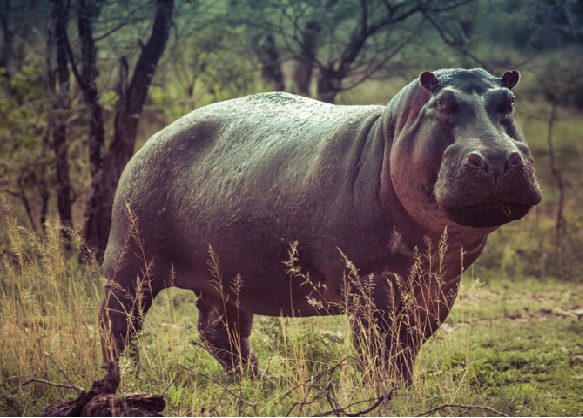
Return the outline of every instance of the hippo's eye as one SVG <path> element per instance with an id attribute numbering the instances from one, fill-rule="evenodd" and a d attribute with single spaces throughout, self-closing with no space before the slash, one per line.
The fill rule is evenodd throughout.
<path id="1" fill-rule="evenodd" d="M 509 113 L 513 112 L 514 108 L 515 98 L 514 96 L 508 96 L 500 103 L 498 107 L 498 111 L 501 113 Z"/>
<path id="2" fill-rule="evenodd" d="M 456 100 L 454 96 L 448 92 L 443 93 L 445 94 L 439 96 L 435 98 L 435 108 L 445 115 L 451 115 L 455 113 L 458 109 L 458 105 Z"/>
<path id="3" fill-rule="evenodd" d="M 450 110 L 451 105 L 448 100 L 445 97 L 441 96 L 437 97 L 435 101 L 435 105 L 437 109 L 445 112 L 449 112 L 451 109 Z"/>

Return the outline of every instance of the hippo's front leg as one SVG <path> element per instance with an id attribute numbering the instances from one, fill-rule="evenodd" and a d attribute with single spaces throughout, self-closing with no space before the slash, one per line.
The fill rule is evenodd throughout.
<path id="1" fill-rule="evenodd" d="M 398 275 L 386 272 L 368 274 L 357 282 L 352 282 L 347 298 L 348 302 L 347 307 L 353 330 L 355 346 L 360 356 L 365 369 L 380 368 L 392 380 L 398 385 L 403 384 L 408 385 L 412 383 L 413 364 L 424 337 L 418 331 L 414 314 L 410 308 L 413 300 L 412 296 Z"/>
<path id="2" fill-rule="evenodd" d="M 447 317 L 456 297 L 460 278 L 448 282 L 425 276 L 417 279 L 403 278 L 393 273 L 375 273 L 352 285 L 352 295 L 358 303 L 353 303 L 351 315 L 355 342 L 357 349 L 365 361 L 365 365 L 384 368 L 390 378 L 398 384 L 404 383 L 409 386 L 412 382 L 413 364 L 423 342 L 433 334 Z"/>
<path id="3" fill-rule="evenodd" d="M 227 372 L 250 371 L 253 375 L 257 375 L 257 359 L 251 351 L 249 337 L 252 329 L 253 315 L 233 305 L 207 293 L 201 292 L 197 304 L 199 311 L 198 329 L 201 339 L 208 350 L 221 364 Z"/>
<path id="4" fill-rule="evenodd" d="M 106 364 L 118 361 L 127 344 L 131 344 L 131 355 L 138 364 L 137 337 L 141 330 L 144 318 L 159 290 L 148 286 L 140 287 L 140 292 L 136 292 L 137 286 L 133 282 L 131 286 L 122 286 L 123 280 L 115 283 L 112 281 L 105 285 L 105 295 L 99 315 L 99 323 L 102 341 L 103 359 Z"/>

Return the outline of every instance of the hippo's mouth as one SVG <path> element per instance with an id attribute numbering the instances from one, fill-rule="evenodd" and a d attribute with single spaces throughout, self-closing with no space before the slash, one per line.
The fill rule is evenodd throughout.
<path id="1" fill-rule="evenodd" d="M 468 207 L 443 207 L 446 217 L 450 220 L 460 225 L 478 228 L 487 228 L 500 226 L 515 220 L 519 220 L 527 214 L 532 205 L 516 204 L 505 204 L 487 204 Z"/>

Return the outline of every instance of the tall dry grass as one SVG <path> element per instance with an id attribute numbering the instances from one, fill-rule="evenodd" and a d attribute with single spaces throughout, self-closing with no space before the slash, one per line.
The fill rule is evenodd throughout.
<path id="1" fill-rule="evenodd" d="M 9 240 L 9 249 L 0 255 L 0 388 L 19 388 L 15 391 L 0 391 L 0 396 L 6 405 L 12 405 L 12 409 L 1 411 L 19 415 L 35 412 L 27 399 L 44 396 L 51 392 L 66 393 L 61 389 L 34 382 L 22 386 L 31 379 L 43 379 L 66 385 L 77 385 L 92 381 L 99 373 L 100 350 L 99 335 L 95 321 L 102 286 L 97 267 L 91 263 L 80 267 L 75 257 L 65 254 L 63 248 L 62 229 L 58 222 L 48 222 L 45 227 L 45 236 L 41 238 L 30 230 L 18 225 L 10 214 L 5 218 Z M 78 248 L 80 238 L 72 232 Z"/>
<path id="2" fill-rule="evenodd" d="M 466 402 L 479 403 L 479 389 L 468 383 L 472 378 L 470 344 L 464 339 L 448 340 L 439 333 L 434 344 L 423 350 L 416 363 L 413 387 L 396 387 L 386 369 L 380 368 L 374 351 L 359 352 L 353 347 L 351 321 L 344 316 L 305 318 L 257 317 L 251 341 L 259 360 L 259 377 L 251 378 L 225 374 L 218 362 L 206 351 L 196 333 L 197 315 L 193 293 L 171 288 L 159 295 L 145 320 L 139 346 L 140 361 L 139 375 L 129 356 L 121 359 L 122 381 L 120 392 L 163 393 L 167 402 L 166 415 L 261 415 L 265 416 L 362 414 L 381 415 L 413 415 L 445 403 Z M 45 238 L 40 238 L 8 216 L 6 220 L 10 247 L 0 258 L 0 380 L 0 413 L 4 415 L 37 415 L 48 405 L 76 395 L 75 387 L 88 388 L 94 380 L 102 377 L 100 336 L 97 327 L 98 310 L 101 304 L 103 280 L 96 264 L 78 265 L 76 258 L 63 251 L 61 227 L 56 223 L 47 223 Z M 374 310 L 366 302 L 372 290 L 367 279 L 359 277 L 357 268 L 347 261 L 345 289 L 357 289 L 356 294 L 348 295 L 343 310 L 349 317 L 374 315 Z M 211 269 L 218 286 L 230 286 L 235 293 L 244 288 L 244 282 L 221 277 L 219 257 L 211 254 Z M 463 374 L 443 366 L 448 353 L 465 352 L 468 366 Z M 298 254 L 291 248 L 288 266 L 292 279 L 308 281 L 310 277 L 293 267 Z M 374 331 L 363 333 L 369 344 L 379 346 L 384 336 Z M 418 253 L 420 258 L 441 251 L 437 248 Z M 80 248 L 79 237 L 73 233 L 75 247 Z M 408 280 L 419 280 L 413 275 Z"/>

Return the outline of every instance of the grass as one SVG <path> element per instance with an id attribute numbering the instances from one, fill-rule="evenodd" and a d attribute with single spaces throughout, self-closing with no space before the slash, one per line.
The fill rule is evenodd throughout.
<path id="1" fill-rule="evenodd" d="M 356 364 L 348 321 L 345 316 L 295 319 L 256 317 L 252 343 L 260 361 L 261 378 L 243 379 L 227 374 L 202 346 L 196 331 L 197 317 L 194 293 L 172 288 L 159 295 L 146 319 L 140 342 L 140 361 L 139 374 L 130 360 L 123 358 L 121 392 L 164 393 L 167 404 L 166 415 L 310 415 L 360 412 L 377 405 L 369 414 L 411 416 L 437 409 L 438 415 L 458 415 L 468 411 L 459 405 L 471 405 L 470 415 L 492 415 L 495 410 L 510 415 L 577 415 L 581 413 L 583 386 L 583 343 L 580 338 L 583 327 L 582 284 L 524 277 L 481 277 L 479 265 L 466 272 L 461 293 L 449 318 L 436 335 L 425 344 L 416 363 L 413 387 L 392 392 L 390 400 L 378 403 L 379 396 L 388 396 L 391 388 L 364 378 Z M 102 281 L 96 265 L 81 266 L 61 251 L 59 227 L 49 224 L 46 239 L 40 240 L 8 218 L 11 252 L 1 256 L 0 279 L 1 300 L 0 311 L 0 415 L 39 415 L 46 406 L 75 396 L 73 384 L 86 388 L 104 373 L 100 366 L 100 346 L 96 325 L 97 312 L 102 296 Z M 523 224 L 507 226 L 513 235 L 520 235 Z M 56 387 L 30 379 L 41 379 L 70 387 Z"/>
<path id="2" fill-rule="evenodd" d="M 53 224 L 47 224 L 47 237 L 42 241 L 28 230 L 17 225 L 15 221 L 8 218 L 8 233 L 11 239 L 10 252 L 0 255 L 0 363 L 0 413 L 22 415 L 39 414 L 39 400 L 62 396 L 62 392 L 55 388 L 36 385 L 22 386 L 25 381 L 32 378 L 78 383 L 88 382 L 99 374 L 99 349 L 95 312 L 102 286 L 94 267 L 79 268 L 73 260 L 66 261 L 63 253 L 59 227 Z"/>

